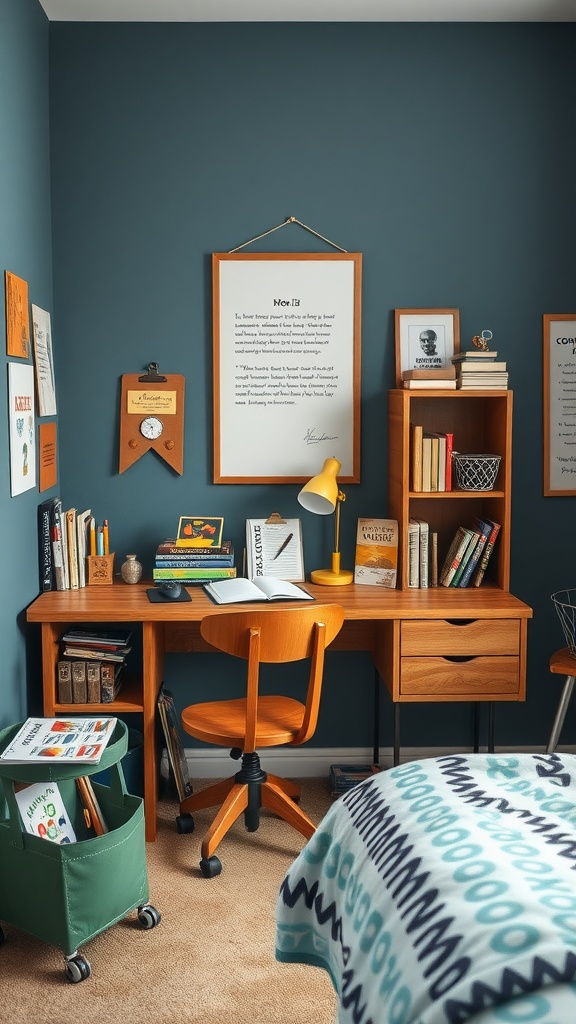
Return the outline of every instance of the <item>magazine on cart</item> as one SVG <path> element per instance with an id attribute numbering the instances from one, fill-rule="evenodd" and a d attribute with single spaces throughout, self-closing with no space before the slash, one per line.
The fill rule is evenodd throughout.
<path id="1" fill-rule="evenodd" d="M 0 760 L 17 764 L 37 763 L 98 764 L 112 735 L 117 719 L 112 717 L 95 717 L 77 718 L 71 716 L 56 718 L 28 718 L 14 737 L 0 754 Z"/>

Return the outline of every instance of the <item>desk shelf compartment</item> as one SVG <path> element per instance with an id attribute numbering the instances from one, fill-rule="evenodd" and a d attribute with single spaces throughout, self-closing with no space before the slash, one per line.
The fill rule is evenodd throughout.
<path id="1" fill-rule="evenodd" d="M 98 765 L 73 765 L 41 764 L 17 765 L 0 762 L 0 790 L 5 802 L 4 817 L 0 819 L 0 920 L 59 948 L 64 954 L 66 979 L 73 982 L 84 980 L 91 972 L 89 962 L 78 953 L 78 947 L 122 919 L 133 910 L 137 909 L 137 924 L 149 929 L 160 921 L 159 913 L 148 903 L 149 891 L 145 852 L 143 800 L 127 793 L 120 759 L 126 754 L 128 731 L 124 723 L 118 722 L 111 740 Z M 23 831 L 15 796 L 14 783 L 57 782 L 78 841 L 67 845 L 60 845 Z M 86 828 L 75 780 L 79 774 L 90 775 L 110 768 L 110 787 L 93 782 L 93 787 L 109 831 L 97 837 Z M 20 727 L 21 723 L 0 731 L 0 750 L 4 748 Z M 5 937 L 0 927 L 0 943 Z"/>
<path id="2" fill-rule="evenodd" d="M 489 564 L 484 585 L 492 585 L 509 592 L 510 568 L 512 419 L 513 396 L 511 391 L 413 391 L 396 389 L 389 392 L 388 448 L 388 514 L 399 522 L 399 585 L 402 590 L 408 590 L 408 523 L 410 518 L 420 518 L 429 523 L 430 531 L 438 534 L 438 563 L 440 568 L 458 526 L 470 526 L 476 516 L 492 519 L 500 524 L 501 530 Z M 411 466 L 412 462 L 411 429 L 416 423 L 429 433 L 453 433 L 454 449 L 466 453 L 492 453 L 501 457 L 494 489 L 489 491 L 468 491 L 456 490 L 429 493 L 411 491 Z"/>

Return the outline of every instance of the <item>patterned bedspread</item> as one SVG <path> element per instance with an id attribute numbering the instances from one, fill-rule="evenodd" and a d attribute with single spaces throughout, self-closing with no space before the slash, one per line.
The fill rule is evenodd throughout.
<path id="1" fill-rule="evenodd" d="M 371 777 L 335 802 L 283 880 L 277 906 L 276 959 L 320 966 L 329 972 L 339 997 L 339 1023 L 348 1024 L 480 1024 L 576 1024 L 576 757 L 572 755 L 472 755 L 452 755 L 412 762 Z"/>

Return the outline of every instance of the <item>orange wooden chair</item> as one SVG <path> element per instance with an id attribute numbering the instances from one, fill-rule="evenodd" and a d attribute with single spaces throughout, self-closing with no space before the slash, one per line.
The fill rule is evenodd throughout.
<path id="1" fill-rule="evenodd" d="M 216 649 L 247 661 L 247 687 L 245 697 L 194 704 L 182 710 L 182 727 L 188 734 L 207 743 L 228 747 L 233 758 L 242 758 L 242 769 L 234 776 L 191 795 L 181 804 L 177 824 L 179 832 L 192 832 L 194 825 L 191 812 L 221 804 L 220 808 L 202 843 L 200 867 L 204 877 L 213 877 L 221 872 L 221 863 L 214 853 L 221 840 L 243 811 L 247 831 L 257 831 L 261 806 L 277 814 L 309 839 L 315 831 L 315 824 L 296 804 L 301 790 L 298 785 L 262 770 L 256 748 L 284 745 L 299 745 L 308 741 L 316 730 L 322 686 L 325 649 L 339 631 L 344 619 L 344 609 L 337 604 L 308 604 L 304 606 L 260 607 L 216 613 L 206 616 L 201 623 L 201 635 Z M 259 696 L 259 664 L 295 662 L 310 659 L 310 671 L 305 704 L 288 696 Z"/>

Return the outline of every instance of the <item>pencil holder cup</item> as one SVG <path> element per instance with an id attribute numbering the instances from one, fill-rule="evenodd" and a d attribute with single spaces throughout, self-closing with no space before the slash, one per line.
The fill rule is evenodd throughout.
<path id="1" fill-rule="evenodd" d="M 86 560 L 87 566 L 87 581 L 88 585 L 112 585 L 115 553 L 111 553 L 106 555 L 87 556 Z"/>

